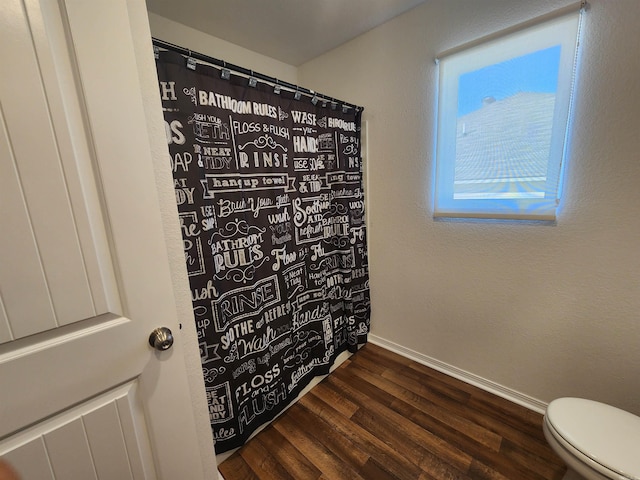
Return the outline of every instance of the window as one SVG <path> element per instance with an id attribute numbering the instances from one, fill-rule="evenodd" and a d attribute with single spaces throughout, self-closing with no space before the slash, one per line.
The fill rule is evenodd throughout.
<path id="1" fill-rule="evenodd" d="M 439 57 L 439 78 L 434 213 L 435 217 L 462 217 L 554 220 L 559 200 L 576 60 L 580 15 L 574 12 L 465 48 Z"/>

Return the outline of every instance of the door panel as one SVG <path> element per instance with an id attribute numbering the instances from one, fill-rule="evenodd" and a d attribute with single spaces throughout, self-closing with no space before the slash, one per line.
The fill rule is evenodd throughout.
<path id="1" fill-rule="evenodd" d="M 0 294 L 0 344 L 10 340 L 13 338 L 3 300 Z M 0 177 L 1 179 L 2 172 L 0 172 Z"/>
<path id="2" fill-rule="evenodd" d="M 46 26 L 59 42 L 62 28 L 62 17 L 52 15 L 46 25 L 34 2 L 30 3 L 29 18 L 20 0 L 7 0 L 0 32 L 2 65 L 11 65 L 11 75 L 4 74 L 0 83 L 2 110 L 0 118 L 0 168 L 3 196 L 1 222 L 14 227 L 0 241 L 1 250 L 13 253 L 0 274 L 0 287 L 3 291 L 11 339 L 20 338 L 107 312 L 107 297 L 99 265 L 110 265 L 109 261 L 100 261 L 93 239 L 100 237 L 105 244 L 97 195 L 91 177 L 93 173 L 84 128 L 78 120 L 81 116 L 68 50 L 46 38 Z M 22 302 L 19 293 L 30 290 L 30 302 Z M 87 189 L 81 189 L 81 172 L 85 172 Z M 103 274 L 113 283 L 113 273 L 108 271 Z M 88 220 L 95 217 L 93 228 Z M 32 319 L 28 322 L 19 320 L 26 317 Z M 102 248 L 102 255 L 107 255 L 106 249 Z"/>
<path id="3" fill-rule="evenodd" d="M 0 383 L 3 387 L 0 405 L 0 439 L 10 434 L 64 409 L 69 406 L 140 374 L 151 358 L 148 345 L 144 345 L 145 336 L 144 325 L 126 318 L 107 314 L 69 327 L 65 327 L 0 346 Z"/>
<path id="4" fill-rule="evenodd" d="M 63 425 L 44 435 L 45 453 L 56 478 L 83 479 L 98 480 L 97 472 L 91 454 L 90 446 L 87 440 L 87 433 L 84 428 L 82 417 Z M 20 469 L 20 464 L 15 466 Z"/>
<path id="5" fill-rule="evenodd" d="M 4 110 L 0 115 L 0 190 L 2 194 L 2 201 L 0 205 L 0 221 L 2 225 L 11 225 L 11 228 L 4 228 L 0 240 L 0 251 L 13 253 L 9 255 L 3 255 L 3 265 L 0 271 L 0 289 L 3 299 L 3 320 L 0 324 L 0 343 L 56 327 L 56 321 L 36 243 L 33 237 L 26 206 L 22 193 L 14 158 L 9 147 L 10 143 L 5 125 Z M 30 291 L 30 302 L 20 301 L 20 293 Z M 31 322 L 23 322 L 19 319 L 30 318 Z"/>
<path id="6" fill-rule="evenodd" d="M 7 67 L 0 76 L 0 222 L 3 226 L 0 245 L 0 451 L 25 478 L 200 479 L 204 478 L 195 426 L 160 212 L 129 14 L 130 0 L 87 1 L 83 0 L 6 0 L 0 10 L 0 61 Z M 173 348 L 162 353 L 152 350 L 147 337 L 156 326 L 168 326 L 177 338 Z"/>
<path id="7" fill-rule="evenodd" d="M 29 232 L 24 232 L 27 236 L 17 238 L 18 245 L 1 245 L 13 252 L 19 251 L 22 242 L 33 242 L 36 246 L 40 265 L 35 268 L 44 274 L 53 313 L 53 322 L 49 321 L 44 326 L 54 327 L 96 315 L 79 244 L 75 220 L 70 202 L 57 139 L 67 133 L 53 130 L 64 127 L 64 123 L 53 124 L 46 97 L 60 97 L 59 91 L 45 90 L 42 80 L 43 71 L 39 68 L 30 27 L 19 0 L 7 0 L 3 6 L 8 11 L 3 14 L 11 17 L 0 30 L 0 41 L 3 45 L 0 60 L 3 65 L 11 65 L 11 75 L 4 74 L 0 83 L 0 96 L 2 100 L 4 143 L 10 152 L 4 152 L 2 161 L 11 164 L 2 170 L 14 169 L 13 181 L 17 184 L 11 189 L 20 192 L 8 198 L 3 210 L 9 215 L 8 224 L 18 223 L 12 213 L 22 216 L 21 207 L 26 210 Z M 33 328 L 23 329 L 24 322 L 17 322 L 9 316 L 17 338 L 34 333 Z"/>
<path id="8" fill-rule="evenodd" d="M 136 479 L 153 478 L 154 473 L 149 451 L 146 431 L 138 432 L 131 420 L 134 416 L 132 406 L 139 401 L 137 384 L 131 383 L 105 394 L 93 400 L 37 425 L 18 435 L 5 444 L 6 452 L 3 456 L 26 478 L 89 479 Z"/>
<path id="9" fill-rule="evenodd" d="M 38 437 L 25 443 L 3 455 L 4 458 L 18 469 L 22 478 L 44 480 L 55 480 L 47 454 L 43 437 Z"/>

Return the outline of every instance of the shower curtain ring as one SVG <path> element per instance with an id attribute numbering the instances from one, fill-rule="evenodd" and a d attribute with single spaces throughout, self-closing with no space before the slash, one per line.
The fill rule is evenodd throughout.
<path id="1" fill-rule="evenodd" d="M 231 79 L 230 78 L 230 70 L 226 68 L 226 61 L 222 60 L 223 67 L 220 73 L 222 79 L 227 80 Z"/>
<path id="2" fill-rule="evenodd" d="M 254 74 L 253 70 L 250 70 L 251 74 L 250 79 L 249 77 L 248 85 L 251 87 L 255 87 L 257 84 L 257 80 L 254 76 Z"/>
<path id="3" fill-rule="evenodd" d="M 190 49 L 188 49 L 187 68 L 190 68 L 188 69 L 196 71 L 196 61 L 193 57 L 192 59 L 191 53 L 192 53 Z"/>

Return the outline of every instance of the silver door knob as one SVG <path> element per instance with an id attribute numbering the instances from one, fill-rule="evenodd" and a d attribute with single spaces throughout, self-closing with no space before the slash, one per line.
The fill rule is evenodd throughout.
<path id="1" fill-rule="evenodd" d="M 172 333 L 170 329 L 166 327 L 159 327 L 154 329 L 149 337 L 149 344 L 155 349 L 161 351 L 167 350 L 172 346 L 174 341 Z"/>

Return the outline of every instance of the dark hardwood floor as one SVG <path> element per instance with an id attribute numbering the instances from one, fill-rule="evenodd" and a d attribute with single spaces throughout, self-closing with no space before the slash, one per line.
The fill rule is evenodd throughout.
<path id="1" fill-rule="evenodd" d="M 547 445 L 542 432 L 542 416 L 527 409 L 374 345 L 367 344 L 276 420 L 220 465 L 219 469 L 226 480 L 253 479 L 338 480 L 443 480 L 447 479 L 542 480 L 561 479 L 566 468 Z"/>

